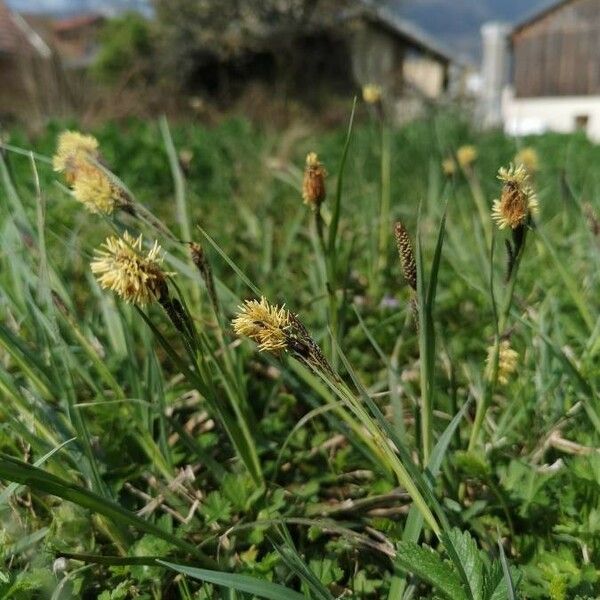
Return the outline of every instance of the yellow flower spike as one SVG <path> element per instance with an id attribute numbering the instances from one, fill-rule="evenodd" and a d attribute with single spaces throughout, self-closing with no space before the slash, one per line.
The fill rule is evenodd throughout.
<path id="1" fill-rule="evenodd" d="M 122 238 L 115 236 L 108 237 L 101 248 L 96 250 L 94 259 L 91 264 L 91 269 L 102 288 L 113 291 L 128 303 L 144 306 L 156 300 L 161 300 L 168 296 L 166 281 L 166 274 L 161 267 L 163 260 L 161 248 L 156 240 L 146 255 L 142 254 L 142 235 L 135 239 L 126 231 Z"/>
<path id="2" fill-rule="evenodd" d="M 382 88 L 378 85 L 370 83 L 363 86 L 362 91 L 363 100 L 368 104 L 376 104 L 382 101 Z"/>
<path id="3" fill-rule="evenodd" d="M 442 170 L 444 174 L 449 177 L 455 174 L 457 169 L 456 162 L 452 157 L 448 157 L 442 161 Z"/>
<path id="4" fill-rule="evenodd" d="M 93 213 L 111 214 L 119 202 L 122 195 L 121 191 L 111 180 L 107 174 L 99 167 L 93 164 L 85 162 L 81 162 L 77 168 L 72 189 L 74 197 Z"/>
<path id="5" fill-rule="evenodd" d="M 53 167 L 55 171 L 64 173 L 67 183 L 72 184 L 74 180 L 76 172 L 80 165 L 82 160 L 90 159 L 95 160 L 99 160 L 98 143 L 96 138 L 90 135 L 85 135 L 75 131 L 65 131 L 59 135 L 56 153 L 53 157 Z"/>
<path id="6" fill-rule="evenodd" d="M 516 370 L 518 366 L 518 360 L 519 356 L 517 352 L 511 348 L 509 340 L 504 340 L 500 342 L 498 354 L 498 363 L 497 382 L 501 385 L 507 385 L 511 376 Z M 486 361 L 486 378 L 491 381 L 493 374 L 493 363 L 495 352 L 495 346 L 488 347 L 488 355 Z"/>
<path id="7" fill-rule="evenodd" d="M 538 171 L 539 167 L 539 157 L 537 151 L 532 147 L 524 147 L 515 155 L 514 162 L 517 166 L 519 165 L 523 165 L 529 174 L 532 175 Z"/>
<path id="8" fill-rule="evenodd" d="M 471 167 L 478 157 L 478 153 L 476 148 L 472 145 L 464 145 L 459 147 L 456 153 L 456 158 L 459 165 L 462 169 L 467 169 Z"/>
<path id="9" fill-rule="evenodd" d="M 523 165 L 515 166 L 511 165 L 507 168 L 501 167 L 498 173 L 498 179 L 504 183 L 500 199 L 493 200 L 492 217 L 500 229 L 509 228 L 514 229 L 525 224 L 530 214 L 537 214 L 538 208 L 538 201 L 535 193 L 529 182 L 529 174 Z"/>
<path id="10" fill-rule="evenodd" d="M 238 336 L 244 336 L 250 338 L 258 344 L 259 350 L 277 353 L 288 349 L 288 335 L 292 325 L 290 314 L 285 308 L 270 304 L 263 296 L 260 300 L 246 300 L 244 305 L 238 307 L 238 316 L 232 320 L 233 329 Z"/>

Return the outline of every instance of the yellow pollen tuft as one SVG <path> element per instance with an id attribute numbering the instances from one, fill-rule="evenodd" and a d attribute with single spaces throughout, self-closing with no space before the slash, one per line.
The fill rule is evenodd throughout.
<path id="1" fill-rule="evenodd" d="M 368 104 L 375 104 L 381 102 L 382 96 L 382 90 L 381 86 L 371 83 L 370 83 L 363 86 L 362 91 L 363 100 Z"/>
<path id="2" fill-rule="evenodd" d="M 464 145 L 459 147 L 456 153 L 456 158 L 459 165 L 462 169 L 467 169 L 471 167 L 473 163 L 477 160 L 478 154 L 477 149 L 472 145 Z"/>
<path id="3" fill-rule="evenodd" d="M 257 343 L 261 351 L 278 352 L 288 350 L 288 336 L 292 325 L 290 314 L 285 308 L 270 304 L 263 296 L 260 300 L 246 300 L 244 305 L 238 307 L 238 315 L 232 321 L 233 329 L 238 336 L 248 337 Z"/>
<path id="4" fill-rule="evenodd" d="M 163 299 L 167 293 L 165 277 L 167 274 L 162 271 L 161 264 L 163 260 L 160 245 L 156 241 L 145 256 L 142 252 L 142 235 L 135 239 L 126 231 L 122 238 L 114 236 L 108 237 L 100 249 L 96 249 L 94 259 L 91 264 L 91 269 L 102 288 L 113 291 L 127 302 L 142 306 L 157 300 Z"/>
<path id="5" fill-rule="evenodd" d="M 59 135 L 56 153 L 53 157 L 53 167 L 55 171 L 64 173 L 66 179 L 69 184 L 73 183 L 75 173 L 82 159 L 85 160 L 98 160 L 99 156 L 97 139 L 89 135 L 85 135 L 75 131 L 65 131 Z"/>
<path id="6" fill-rule="evenodd" d="M 538 203 L 536 195 L 529 183 L 529 175 L 523 164 L 516 167 L 511 165 L 507 168 L 500 168 L 497 178 L 504 183 L 500 199 L 493 200 L 492 217 L 500 229 L 509 227 L 514 229 L 525 224 L 530 214 L 537 214 L 538 208 Z"/>
<path id="7" fill-rule="evenodd" d="M 105 172 L 99 167 L 93 164 L 85 162 L 81 162 L 77 169 L 72 189 L 74 197 L 93 213 L 111 214 L 115 208 L 121 195 L 120 191 Z"/>
<path id="8" fill-rule="evenodd" d="M 515 155 L 514 162 L 517 166 L 519 165 L 523 165 L 529 174 L 532 175 L 538 171 L 539 167 L 539 157 L 537 151 L 532 147 L 524 147 Z"/>
<path id="9" fill-rule="evenodd" d="M 501 385 L 507 385 L 510 377 L 516 370 L 518 366 L 518 360 L 519 356 L 517 352 L 511 348 L 509 340 L 504 340 L 500 342 L 498 353 L 498 361 L 497 382 Z M 488 355 L 486 361 L 486 377 L 490 380 L 492 379 L 494 366 L 493 364 L 495 353 L 495 346 L 488 347 Z"/>
<path id="10" fill-rule="evenodd" d="M 456 162 L 452 157 L 448 157 L 442 161 L 442 170 L 444 174 L 449 177 L 455 174 L 457 169 Z"/>

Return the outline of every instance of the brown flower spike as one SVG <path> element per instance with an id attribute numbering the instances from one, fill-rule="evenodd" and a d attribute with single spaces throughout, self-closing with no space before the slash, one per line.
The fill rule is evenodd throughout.
<path id="1" fill-rule="evenodd" d="M 318 210 L 320 206 L 326 197 L 325 180 L 327 173 L 321 162 L 319 161 L 316 153 L 311 152 L 307 155 L 303 183 L 303 190 L 302 194 L 304 203 L 310 205 L 313 210 Z"/>
<path id="2" fill-rule="evenodd" d="M 411 240 L 409 235 L 403 223 L 397 222 L 395 226 L 395 236 L 404 276 L 406 281 L 411 288 L 415 291 L 417 290 L 417 271 L 415 257 Z"/>
<path id="3" fill-rule="evenodd" d="M 529 183 L 529 175 L 523 164 L 516 167 L 510 164 L 509 168 L 501 168 L 498 173 L 498 179 L 503 182 L 501 197 L 493 202 L 492 215 L 500 230 L 509 227 L 514 230 L 521 226 L 525 225 L 530 214 L 535 214 L 538 209 L 538 203 L 535 193 Z"/>
<path id="4" fill-rule="evenodd" d="M 192 261 L 198 270 L 203 281 L 204 281 L 208 295 L 216 314 L 219 314 L 219 307 L 212 270 L 205 253 L 201 245 L 194 242 L 189 242 L 189 250 Z"/>

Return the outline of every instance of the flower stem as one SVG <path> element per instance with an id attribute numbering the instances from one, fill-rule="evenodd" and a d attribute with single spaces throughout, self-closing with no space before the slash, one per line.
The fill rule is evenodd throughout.
<path id="1" fill-rule="evenodd" d="M 506 328 L 512 305 L 515 287 L 518 271 L 524 251 L 526 242 L 527 229 L 525 227 L 523 240 L 521 245 L 515 258 L 505 294 L 501 311 L 495 323 L 496 329 L 493 352 L 491 358 L 492 370 L 488 382 L 484 383 L 484 388 L 482 396 L 477 406 L 475 418 L 468 446 L 468 452 L 473 451 L 478 443 L 480 434 L 487 411 L 491 403 L 498 378 L 498 374 L 499 352 L 501 337 Z M 493 283 L 492 286 L 492 300 L 495 305 L 493 290 Z"/>

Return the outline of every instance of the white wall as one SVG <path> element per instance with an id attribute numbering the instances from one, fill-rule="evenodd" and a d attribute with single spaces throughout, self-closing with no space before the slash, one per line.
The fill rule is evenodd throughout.
<path id="1" fill-rule="evenodd" d="M 443 65 L 438 61 L 425 56 L 407 56 L 404 61 L 403 66 L 403 72 L 404 80 L 410 85 L 417 89 L 427 97 L 432 99 L 439 98 L 444 92 L 444 82 L 445 70 Z"/>
<path id="2" fill-rule="evenodd" d="M 600 141 L 600 96 L 580 96 L 525 98 L 515 98 L 512 89 L 506 88 L 503 99 L 503 115 L 504 127 L 507 134 L 521 136 L 519 135 L 537 134 L 550 131 L 569 133 L 577 130 L 577 117 L 587 117 L 587 124 L 584 128 L 590 138 L 595 141 Z"/>

